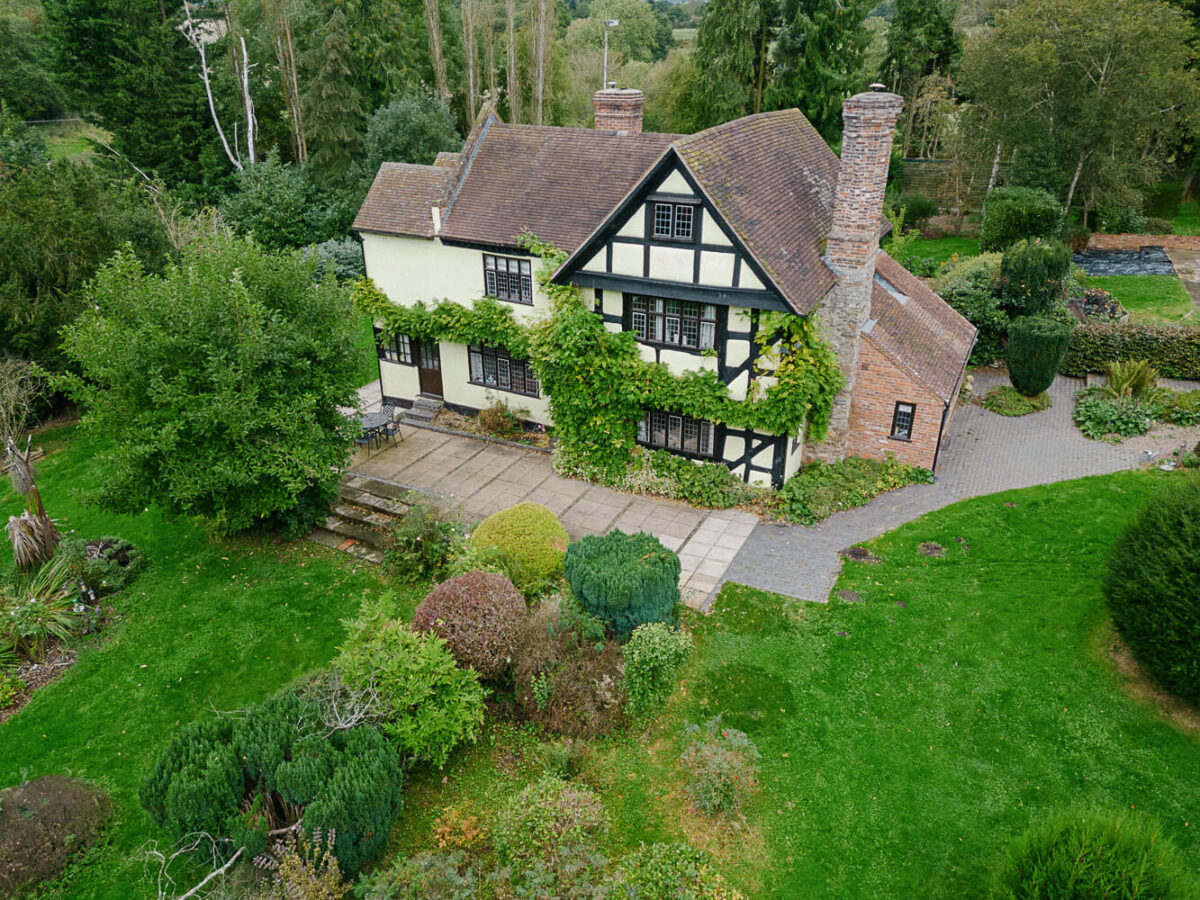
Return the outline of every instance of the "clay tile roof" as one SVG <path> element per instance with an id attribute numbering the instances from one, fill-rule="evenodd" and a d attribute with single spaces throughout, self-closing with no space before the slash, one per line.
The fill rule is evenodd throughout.
<path id="1" fill-rule="evenodd" d="M 876 324 L 865 336 L 887 357 L 946 403 L 952 401 L 974 342 L 976 329 L 923 282 L 886 254 L 880 251 L 876 264 L 876 281 L 873 289 L 871 315 Z"/>
<path id="2" fill-rule="evenodd" d="M 352 226 L 354 230 L 426 237 L 430 238 L 434 236 L 431 206 L 443 206 L 456 171 L 453 167 L 442 165 L 430 166 L 385 162 L 381 167 Z"/>
<path id="3" fill-rule="evenodd" d="M 443 222 L 441 238 L 515 248 L 517 236 L 526 229 L 572 253 L 611 212 L 659 158 L 677 135 L 652 133 L 621 135 L 588 129 L 506 124 L 494 119 L 482 133 L 472 159 L 465 161 L 465 173 Z"/>
<path id="4" fill-rule="evenodd" d="M 444 166 L 457 167 L 461 155 L 457 152 L 442 151 L 437 154 L 433 166 L 438 167 Z"/>
<path id="5" fill-rule="evenodd" d="M 831 224 L 839 160 L 805 117 L 796 109 L 752 115 L 678 140 L 675 146 L 706 192 L 794 309 L 804 315 L 812 311 L 836 281 L 835 273 L 820 259 L 825 237 Z"/>

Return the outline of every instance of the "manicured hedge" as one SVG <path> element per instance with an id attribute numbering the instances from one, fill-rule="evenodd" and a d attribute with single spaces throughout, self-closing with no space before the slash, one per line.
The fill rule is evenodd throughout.
<path id="1" fill-rule="evenodd" d="M 1067 353 L 1059 369 L 1061 374 L 1074 377 L 1083 377 L 1090 373 L 1103 373 L 1108 362 L 1132 359 L 1145 359 L 1166 378 L 1200 379 L 1200 328 L 1110 323 L 1091 323 L 1073 329 Z"/>

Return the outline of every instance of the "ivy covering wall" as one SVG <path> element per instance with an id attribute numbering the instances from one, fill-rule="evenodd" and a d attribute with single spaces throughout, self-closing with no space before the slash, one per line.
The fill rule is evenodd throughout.
<path id="1" fill-rule="evenodd" d="M 797 435 L 807 426 L 807 439 L 818 442 L 825 437 L 834 398 L 844 384 L 835 354 L 820 337 L 814 319 L 783 313 L 764 313 L 760 318 L 756 372 L 747 400 L 735 400 L 715 372 L 703 369 L 674 374 L 663 364 L 642 360 L 633 333 L 606 330 L 601 316 L 589 309 L 580 287 L 556 284 L 550 279 L 567 254 L 526 234 L 521 244 L 544 261 L 536 278 L 551 302 L 551 316 L 528 327 L 517 322 L 509 307 L 492 298 L 480 298 L 470 307 L 446 300 L 403 307 L 392 303 L 369 279 L 360 279 L 353 291 L 357 307 L 374 318 L 388 338 L 400 332 L 416 338 L 467 344 L 486 342 L 505 345 L 513 355 L 528 358 L 550 403 L 560 457 L 565 465 L 589 477 L 609 480 L 619 477 L 628 466 L 636 443 L 637 424 L 646 409 L 662 409 L 738 428 L 779 435 Z"/>

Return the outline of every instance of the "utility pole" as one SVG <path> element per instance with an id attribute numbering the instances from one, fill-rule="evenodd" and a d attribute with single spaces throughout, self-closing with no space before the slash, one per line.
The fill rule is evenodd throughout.
<path id="1" fill-rule="evenodd" d="M 613 19 L 605 20 L 603 24 L 604 28 L 604 51 L 603 74 L 602 89 L 606 89 L 609 87 L 608 76 L 608 34 L 610 28 L 614 28 L 619 26 L 619 20 Z"/>

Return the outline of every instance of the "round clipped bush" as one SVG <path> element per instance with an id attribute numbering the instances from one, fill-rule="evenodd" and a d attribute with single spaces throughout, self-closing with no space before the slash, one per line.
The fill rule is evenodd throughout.
<path id="1" fill-rule="evenodd" d="M 995 879 L 992 896 L 996 900 L 1105 900 L 1118 897 L 1142 900 L 1198 900 L 1200 889 L 1178 852 L 1151 821 L 1089 811 L 1067 811 L 1051 815 L 1014 841 Z"/>
<path id="2" fill-rule="evenodd" d="M 626 640 L 640 624 L 670 621 L 680 599 L 679 580 L 681 568 L 678 556 L 663 546 L 657 538 L 644 532 L 628 534 L 615 530 L 604 536 L 587 536 L 569 547 L 564 564 L 564 575 L 581 607 L 607 624 L 621 640 Z"/>
<path id="3" fill-rule="evenodd" d="M 1063 219 L 1061 207 L 1055 198 L 1045 190 L 1023 187 L 998 187 L 988 192 L 985 201 L 984 219 L 981 226 L 980 245 L 983 251 L 1001 250 L 1022 239 L 1057 237 L 1062 229 Z"/>
<path id="4" fill-rule="evenodd" d="M 438 584 L 417 607 L 412 626 L 419 632 L 434 632 L 441 636 L 447 647 L 461 666 L 473 668 L 483 678 L 498 677 L 510 663 L 521 634 L 526 615 L 526 601 L 506 576 L 496 573 L 471 572 Z"/>
<path id="5" fill-rule="evenodd" d="M 1014 320 L 1009 324 L 1006 357 L 1010 380 L 1014 388 L 1025 397 L 1036 397 L 1050 387 L 1070 342 L 1070 327 L 1055 320 L 1033 316 L 1026 316 Z"/>
<path id="6" fill-rule="evenodd" d="M 48 775 L 0 791 L 0 895 L 8 897 L 58 875 L 72 856 L 88 847 L 95 839 L 111 808 L 107 795 L 78 780 L 60 775 Z"/>
<path id="7" fill-rule="evenodd" d="M 500 859 L 506 864 L 525 863 L 537 860 L 550 860 L 567 848 L 589 842 L 602 833 L 607 824 L 600 798 L 588 787 L 568 782 L 556 776 L 544 776 L 521 791 L 501 813 L 493 833 L 493 840 Z"/>
<path id="8" fill-rule="evenodd" d="M 528 502 L 523 502 L 491 515 L 478 525 L 471 537 L 472 549 L 493 548 L 502 555 L 502 567 L 519 591 L 526 594 L 542 585 L 556 581 L 562 573 L 563 561 L 569 539 L 567 533 L 553 512 L 541 505 Z"/>
<path id="9" fill-rule="evenodd" d="M 684 897 L 693 900 L 743 900 L 744 895 L 728 884 L 716 870 L 710 855 L 704 851 L 686 844 L 657 843 L 648 845 L 644 844 L 621 860 L 617 880 L 627 896 L 635 900 L 677 900 Z"/>
<path id="10" fill-rule="evenodd" d="M 1116 543 L 1107 568 L 1103 589 L 1117 629 L 1129 646 L 1135 658 L 1161 686 L 1191 703 L 1200 703 L 1200 482 L 1200 480 L 1192 474 L 1177 476 L 1152 498 Z"/>

